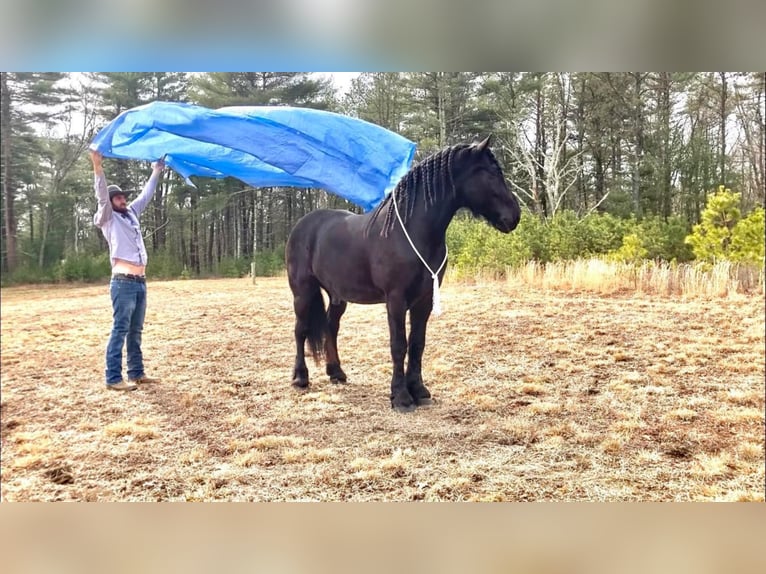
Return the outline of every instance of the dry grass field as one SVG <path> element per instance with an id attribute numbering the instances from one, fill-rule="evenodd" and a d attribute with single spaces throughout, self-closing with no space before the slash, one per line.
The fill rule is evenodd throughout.
<path id="1" fill-rule="evenodd" d="M 6 501 L 237 501 L 334 500 L 607 501 L 764 500 L 764 299 L 762 293 L 689 298 L 622 292 L 612 294 L 538 288 L 514 281 L 447 282 L 441 294 L 445 313 L 430 322 L 423 372 L 436 404 L 409 414 L 394 413 L 389 404 L 390 365 L 385 307 L 350 305 L 341 325 L 339 349 L 350 383 L 336 386 L 310 361 L 312 386 L 305 393 L 291 389 L 290 378 L 294 353 L 292 302 L 285 278 L 151 282 L 143 348 L 148 373 L 163 381 L 131 393 L 108 392 L 103 386 L 103 355 L 112 320 L 107 285 L 2 289 L 2 499 Z"/>

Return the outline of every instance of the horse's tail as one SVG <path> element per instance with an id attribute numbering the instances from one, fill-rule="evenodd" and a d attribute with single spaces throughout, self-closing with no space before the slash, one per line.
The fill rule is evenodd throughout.
<path id="1" fill-rule="evenodd" d="M 310 301 L 308 317 L 308 327 L 307 338 L 312 355 L 316 363 L 319 364 L 324 356 L 324 342 L 329 329 L 324 301 L 322 294 L 321 289 L 317 288 Z"/>

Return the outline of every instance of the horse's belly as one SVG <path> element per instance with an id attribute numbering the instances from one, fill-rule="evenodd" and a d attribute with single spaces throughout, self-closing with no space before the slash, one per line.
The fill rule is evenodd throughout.
<path id="1" fill-rule="evenodd" d="M 346 293 L 340 296 L 340 299 L 348 302 L 360 304 L 377 304 L 385 302 L 385 297 L 382 291 L 370 291 L 362 293 L 363 292 Z"/>
<path id="2" fill-rule="evenodd" d="M 328 293 L 333 302 L 343 301 L 360 304 L 374 304 L 384 302 L 385 298 L 384 292 L 371 285 L 345 280 L 338 281 L 333 278 L 325 278 L 319 277 L 320 282 L 323 287 Z"/>
<path id="3" fill-rule="evenodd" d="M 333 302 L 344 301 L 354 303 L 369 304 L 380 303 L 385 299 L 383 290 L 378 288 L 373 282 L 367 269 L 360 259 L 350 257 L 336 256 L 330 265 L 328 262 L 314 266 L 314 273 L 322 286 L 328 293 Z"/>

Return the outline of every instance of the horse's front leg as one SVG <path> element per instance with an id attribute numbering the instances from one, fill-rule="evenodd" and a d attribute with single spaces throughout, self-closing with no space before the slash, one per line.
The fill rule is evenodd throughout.
<path id="1" fill-rule="evenodd" d="M 391 384 L 391 407 L 400 412 L 408 412 L 415 409 L 416 405 L 407 388 L 404 370 L 404 361 L 407 349 L 406 328 L 406 304 L 403 295 L 388 296 L 387 303 L 387 311 L 390 336 L 390 344 L 393 367 L 393 372 Z"/>
<path id="2" fill-rule="evenodd" d="M 421 371 L 422 357 L 425 346 L 427 323 L 431 313 L 432 306 L 430 297 L 424 297 L 410 309 L 410 332 L 408 350 L 408 362 L 406 374 L 407 389 L 418 407 L 432 404 L 431 394 L 423 383 Z"/>

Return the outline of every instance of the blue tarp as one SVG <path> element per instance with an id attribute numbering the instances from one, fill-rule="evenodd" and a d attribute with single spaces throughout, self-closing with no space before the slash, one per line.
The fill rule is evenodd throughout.
<path id="1" fill-rule="evenodd" d="M 368 210 L 377 205 L 409 169 L 416 147 L 410 140 L 372 123 L 326 111 L 282 106 L 253 106 L 227 107 L 214 110 L 190 104 L 169 102 L 155 102 L 124 111 L 96 135 L 90 147 L 99 151 L 106 157 L 153 161 L 165 156 L 166 164 L 190 182 L 189 176 L 220 178 L 231 176 L 255 187 L 282 186 L 324 188 Z"/>

